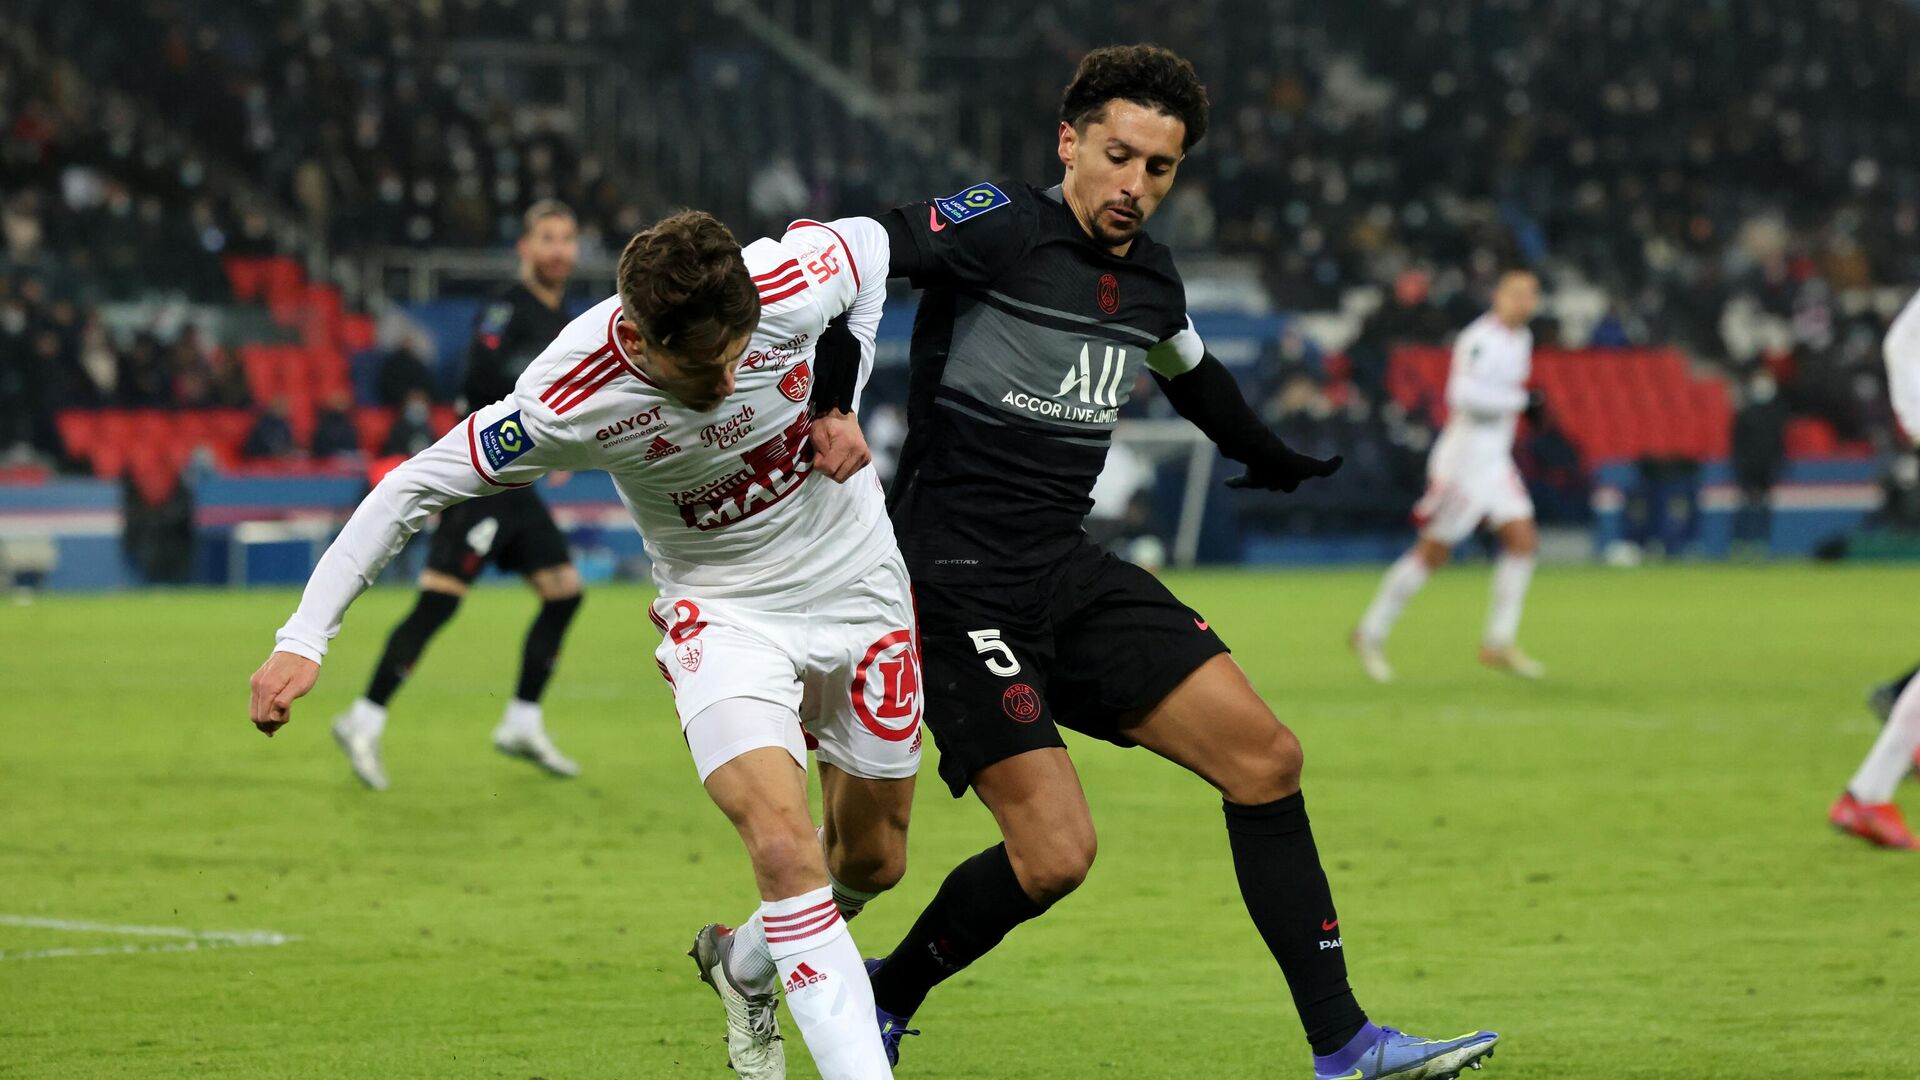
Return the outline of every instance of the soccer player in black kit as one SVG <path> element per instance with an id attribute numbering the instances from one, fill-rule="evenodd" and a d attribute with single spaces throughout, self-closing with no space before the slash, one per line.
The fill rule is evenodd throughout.
<path id="1" fill-rule="evenodd" d="M 1207 124 L 1208 98 L 1189 63 L 1163 48 L 1143 45 L 1094 50 L 1064 92 L 1057 139 L 1065 179 L 1055 188 L 991 183 L 880 215 L 891 240 L 891 273 L 924 290 L 912 334 L 909 427 L 889 503 L 914 581 L 923 654 L 926 719 L 940 750 L 940 772 L 957 798 L 970 786 L 994 815 L 1004 840 L 955 867 L 899 946 L 869 967 L 890 1057 L 928 992 L 1077 887 L 1090 869 L 1097 842 L 1089 806 L 1057 727 L 1126 746 L 1140 746 L 1194 772 L 1220 790 L 1235 872 L 1249 913 L 1287 981 L 1323 1079 L 1448 1078 L 1490 1056 L 1498 1036 L 1484 1031 L 1449 1040 L 1417 1039 L 1369 1022 L 1348 986 L 1341 929 L 1300 794 L 1301 745 L 1255 692 L 1214 629 L 1148 573 L 1099 550 L 1081 529 L 1119 410 L 1144 363 L 1172 405 L 1247 470 L 1231 486 L 1292 492 L 1302 481 L 1331 475 L 1341 463 L 1294 453 L 1255 416 L 1225 366 L 1207 353 L 1187 318 L 1183 286 L 1168 251 L 1141 231 Z"/>
<path id="2" fill-rule="evenodd" d="M 566 632 L 581 603 L 582 586 L 565 539 L 544 502 L 533 488 L 517 488 L 457 505 L 443 513 L 432 539 L 415 606 L 392 632 L 364 695 L 333 723 L 333 733 L 356 775 L 372 789 L 384 790 L 388 783 L 380 752 L 389 700 L 412 670 L 432 636 L 455 614 L 466 591 L 488 563 L 524 576 L 542 604 L 524 640 L 520 677 L 492 739 L 500 752 L 530 761 L 557 777 L 577 776 L 578 766 L 555 747 L 545 730 L 540 702 Z M 542 200 L 526 210 L 517 247 L 520 263 L 517 281 L 482 306 L 469 349 L 464 394 L 466 408 L 478 408 L 511 395 L 519 375 L 571 321 L 564 295 L 578 255 L 577 226 L 571 210 L 556 200 Z"/>

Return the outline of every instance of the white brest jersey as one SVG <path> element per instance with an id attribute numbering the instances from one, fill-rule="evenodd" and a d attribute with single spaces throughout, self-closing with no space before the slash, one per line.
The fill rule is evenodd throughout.
<path id="1" fill-rule="evenodd" d="M 1527 381 L 1530 375 L 1532 338 L 1527 328 L 1509 328 L 1488 311 L 1471 323 L 1455 338 L 1446 389 L 1449 418 L 1429 457 L 1429 475 L 1444 477 L 1462 476 L 1510 462 L 1518 419 L 1528 404 Z"/>
<path id="2" fill-rule="evenodd" d="M 617 296 L 600 302 L 572 322 L 522 374 L 511 397 L 479 409 L 434 445 L 390 472 L 361 505 L 317 565 L 297 611 L 279 632 L 277 648 L 319 661 L 351 602 L 430 515 L 460 501 L 528 484 L 549 471 L 602 469 L 610 474 L 644 539 L 663 593 L 755 599 L 772 606 L 805 604 L 860 577 L 897 551 L 876 473 L 868 467 L 841 485 L 811 472 L 810 405 L 816 345 L 830 320 L 844 314 L 860 348 L 859 387 L 869 375 L 890 262 L 885 230 L 867 218 L 795 223 L 781 240 L 760 239 L 742 250 L 761 297 L 761 319 L 740 362 L 733 394 L 711 412 L 693 412 L 650 382 L 627 357 L 613 331 L 622 314 Z"/>

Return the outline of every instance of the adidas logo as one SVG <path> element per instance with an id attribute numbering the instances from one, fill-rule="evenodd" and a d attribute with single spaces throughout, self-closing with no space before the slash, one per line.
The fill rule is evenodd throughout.
<path id="1" fill-rule="evenodd" d="M 785 983 L 785 990 L 789 994 L 826 980 L 828 976 L 816 972 L 807 963 L 803 962 L 796 966 Z"/>
<path id="2" fill-rule="evenodd" d="M 643 458 L 643 463 L 660 460 L 680 452 L 681 448 L 661 435 L 655 437 L 649 446 Z"/>

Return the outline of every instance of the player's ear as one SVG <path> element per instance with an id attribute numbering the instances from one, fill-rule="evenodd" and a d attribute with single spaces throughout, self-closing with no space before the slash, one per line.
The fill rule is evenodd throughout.
<path id="1" fill-rule="evenodd" d="M 633 324 L 624 318 L 615 321 L 614 330 L 618 344 L 629 358 L 637 360 L 647 353 L 644 338 Z"/>
<path id="2" fill-rule="evenodd" d="M 1063 120 L 1059 126 L 1059 133 L 1058 154 L 1063 165 L 1071 170 L 1075 150 L 1077 143 L 1077 133 L 1070 122 Z"/>

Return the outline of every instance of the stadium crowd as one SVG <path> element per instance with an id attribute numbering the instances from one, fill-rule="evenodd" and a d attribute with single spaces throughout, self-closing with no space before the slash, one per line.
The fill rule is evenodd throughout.
<path id="1" fill-rule="evenodd" d="M 1336 357 L 1296 340 L 1271 342 L 1255 377 L 1270 415 L 1310 440 L 1345 438 L 1356 467 L 1406 477 L 1433 425 L 1384 391 L 1389 355 L 1397 343 L 1442 341 L 1474 314 L 1496 267 L 1516 260 L 1542 267 L 1550 286 L 1588 286 L 1607 298 L 1599 318 L 1540 328 L 1542 341 L 1600 345 L 1675 344 L 1726 369 L 1743 405 L 1762 366 L 1791 415 L 1822 417 L 1839 440 L 1893 442 L 1876 349 L 1890 291 L 1920 279 L 1920 142 L 1909 120 L 1920 104 L 1914 8 L 1885 0 L 1839 0 L 1817 15 L 1790 0 L 1711 5 L 1657 0 L 1620 9 L 1561 0 L 1382 0 L 1381 6 L 1245 0 L 1117 7 L 1080 0 L 971 4 L 797 3 L 780 7 L 795 38 L 927 123 L 917 138 L 851 107 L 717 13 L 696 5 L 655 12 L 626 0 L 307 3 L 133 0 L 105 25 L 60 0 L 20 0 L 0 49 L 0 178 L 9 335 L 0 387 L 0 443 L 42 440 L 29 417 L 46 404 L 188 405 L 237 397 L 226 342 L 180 341 L 125 326 L 109 334 L 91 304 L 159 289 L 219 300 L 222 257 L 369 245 L 498 246 L 530 199 L 554 195 L 578 208 L 587 245 L 607 244 L 674 202 L 711 206 L 753 232 L 800 212 L 851 213 L 967 181 L 975 160 L 1006 175 L 1044 177 L 1056 171 L 1048 131 L 1061 78 L 1090 42 L 1151 38 L 1188 54 L 1212 84 L 1214 123 L 1153 230 L 1185 254 L 1222 253 L 1256 260 L 1279 308 L 1336 310 L 1362 289 L 1384 298 Z M 642 121 L 597 142 L 551 100 L 538 68 L 493 61 L 475 46 L 504 42 L 579 52 L 640 72 Z M 655 169 L 615 170 L 670 145 Z M 1381 17 L 1405 23 L 1405 34 L 1372 33 Z"/>

